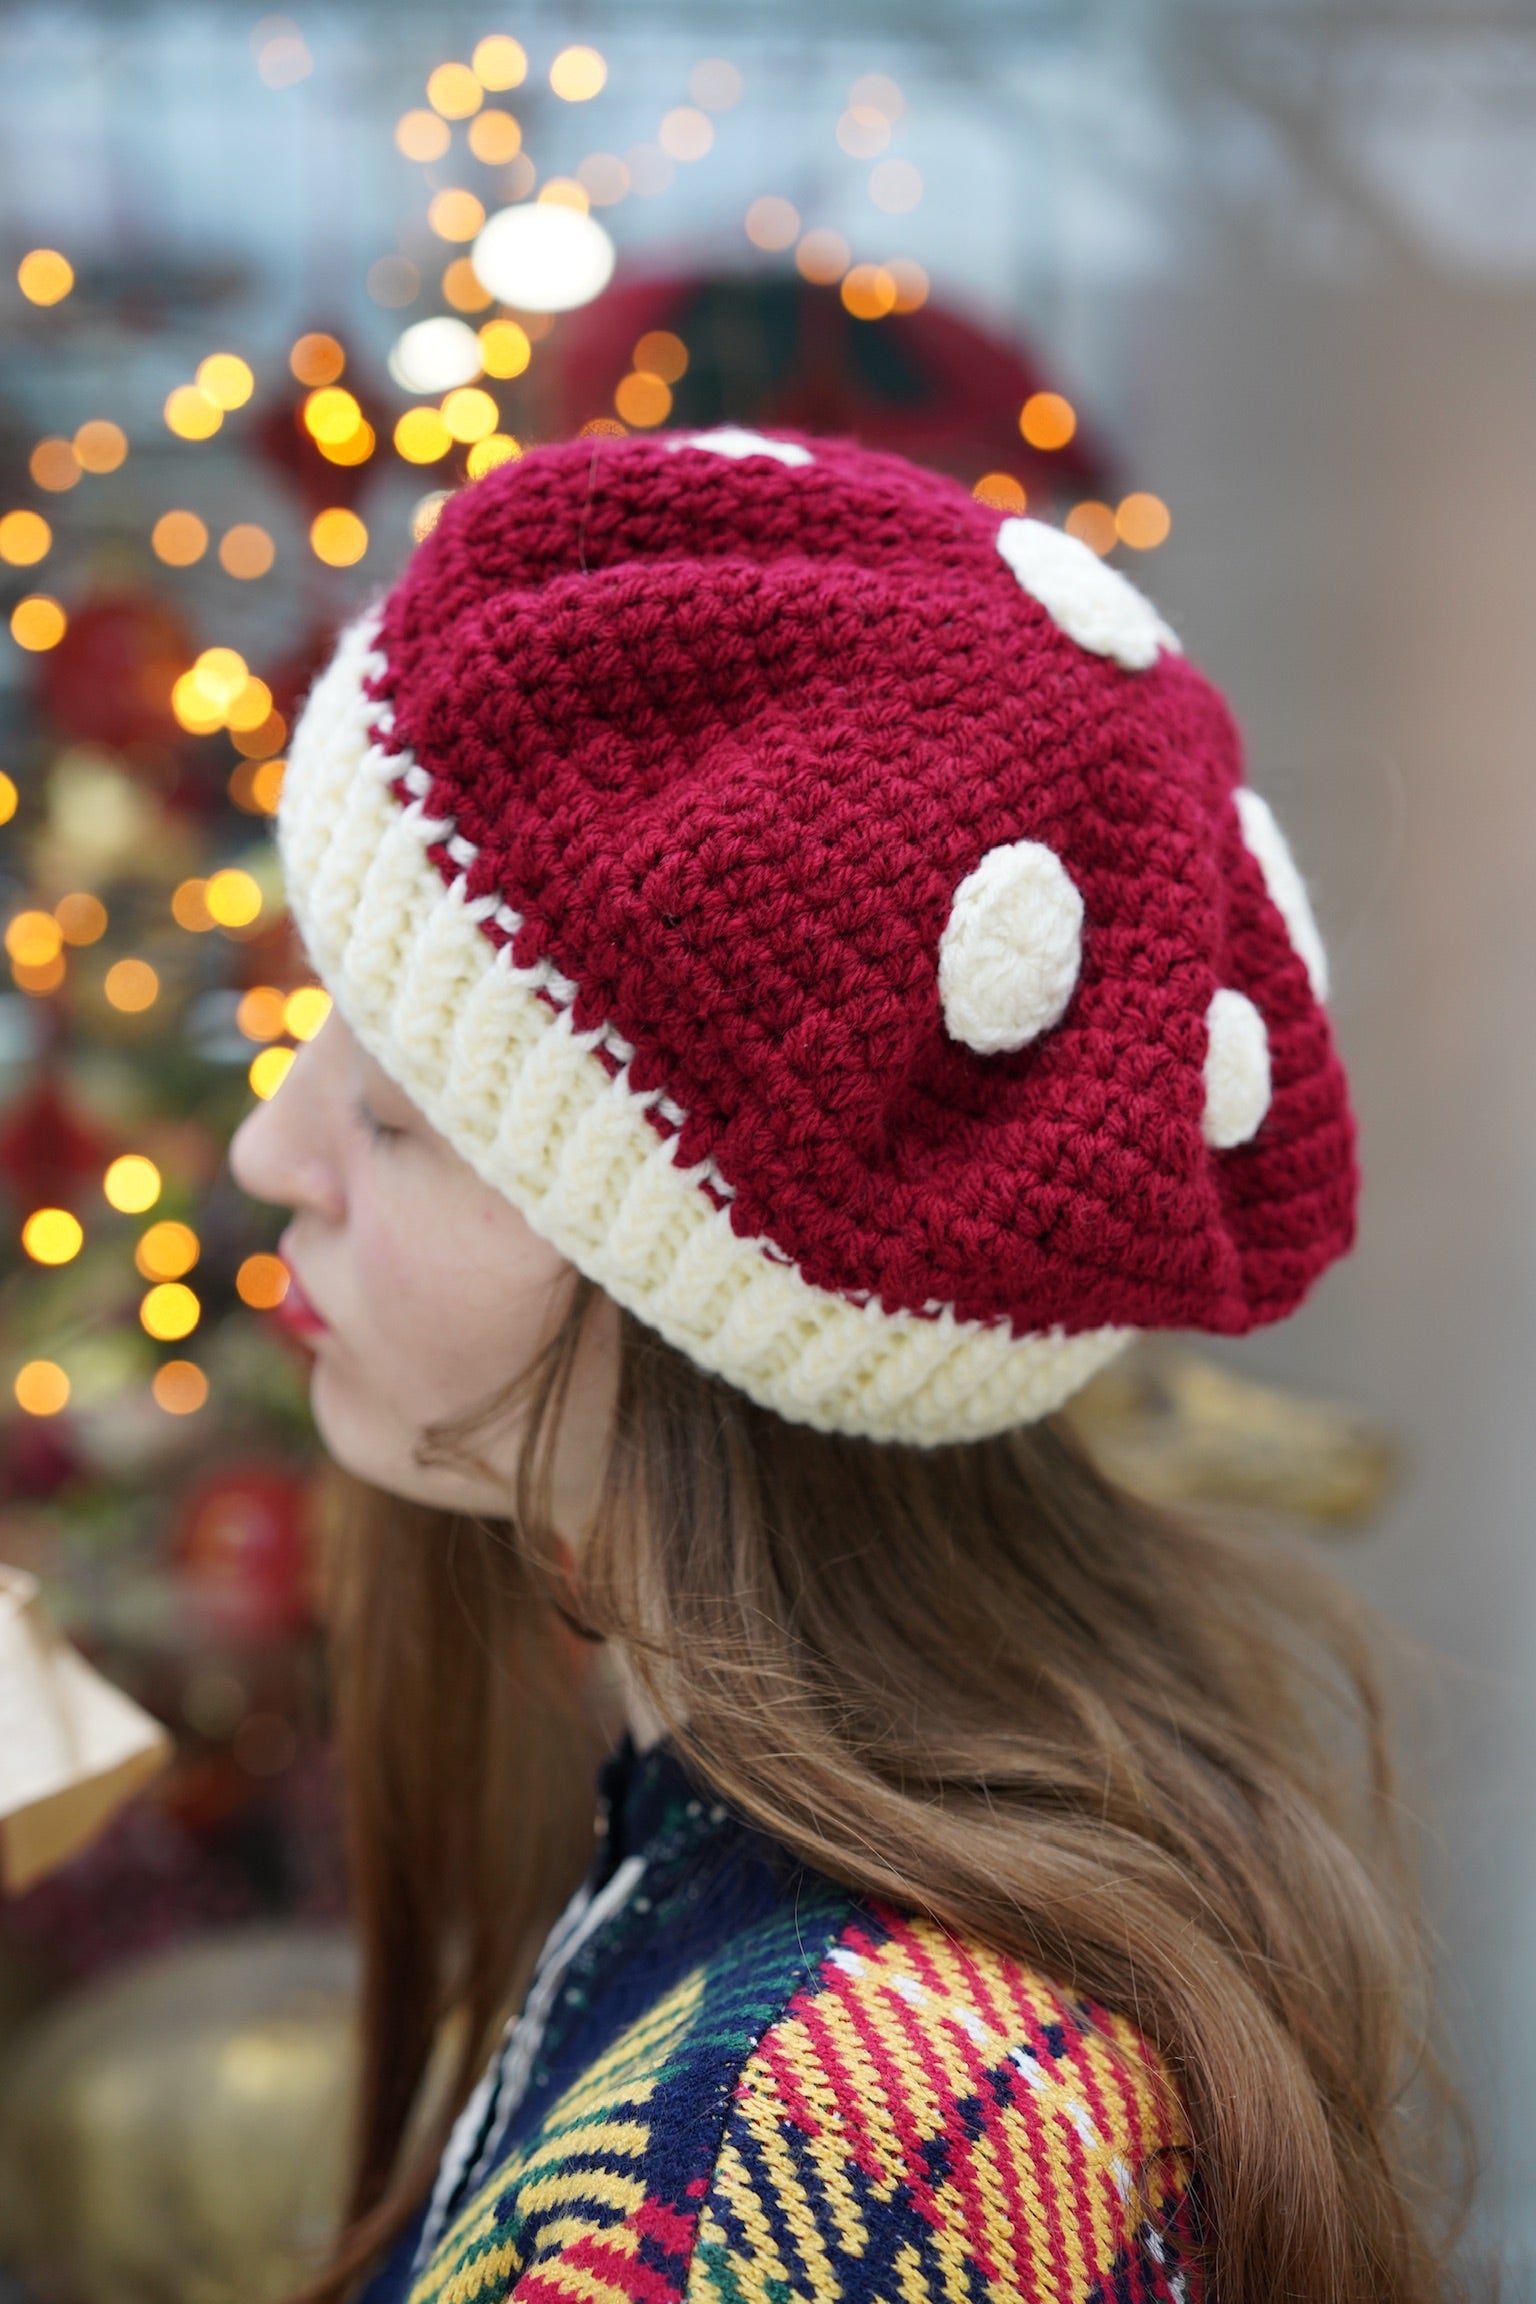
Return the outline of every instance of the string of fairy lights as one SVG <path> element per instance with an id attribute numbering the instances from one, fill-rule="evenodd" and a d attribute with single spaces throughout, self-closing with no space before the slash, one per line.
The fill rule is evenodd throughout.
<path id="1" fill-rule="evenodd" d="M 404 323 L 387 359 L 391 380 L 411 401 L 389 428 L 388 451 L 424 476 L 460 453 L 462 480 L 418 496 L 410 517 L 416 539 L 428 532 L 450 492 L 523 453 L 523 442 L 505 427 L 496 388 L 525 375 L 560 314 L 602 293 L 616 255 L 599 213 L 666 192 L 677 172 L 706 158 L 745 91 L 741 69 L 721 56 L 699 60 L 651 138 L 620 152 L 592 149 L 569 174 L 540 178 L 520 120 L 503 99 L 530 84 L 530 56 L 517 38 L 492 32 L 464 59 L 441 60 L 392 129 L 397 153 L 426 173 L 425 225 L 446 254 L 438 285 L 443 311 Z M 226 734 L 237 756 L 226 789 L 238 811 L 270 818 L 280 798 L 288 727 L 269 686 L 234 646 L 208 645 L 173 675 L 167 702 L 187 735 Z M 805 217 L 785 194 L 768 190 L 749 201 L 740 227 L 752 250 L 787 259 L 805 282 L 836 289 L 849 315 L 870 324 L 921 309 L 931 290 L 926 270 L 910 255 L 859 256 L 844 233 Z M 157 1343 L 181 1343 L 196 1333 L 203 1309 L 193 1279 L 203 1246 L 187 1222 L 157 1213 L 166 1179 L 146 1153 L 114 1157 L 100 1180 L 106 1209 L 137 1224 L 131 1259 L 145 1286 L 138 1318 Z M 298 423 L 326 465 L 353 470 L 384 452 L 337 336 L 309 330 L 287 352 Z M 911 215 L 924 197 L 923 175 L 896 145 L 908 106 L 895 80 L 871 71 L 853 81 L 833 133 L 843 155 L 868 167 L 868 202 L 886 219 Z M 10 917 L 3 940 L 16 989 L 45 1000 L 66 984 L 73 955 L 101 942 L 109 927 L 107 904 L 90 890 L 73 890 L 48 907 L 30 903 Z M 236 1016 L 254 1095 L 270 1097 L 331 1006 L 320 988 L 258 985 L 241 993 Z M 212 555 L 228 577 L 255 584 L 278 568 L 278 540 L 259 520 L 237 519 L 216 537 L 202 513 L 174 504 L 153 519 L 149 547 L 164 567 L 186 571 Z M 162 420 L 172 440 L 196 451 L 254 398 L 258 374 L 242 354 L 216 346 L 164 398 Z M 585 432 L 618 434 L 665 425 L 691 355 L 678 333 L 654 328 L 638 338 L 607 415 L 589 420 Z M 177 882 L 168 909 L 178 931 L 243 938 L 259 931 L 280 899 L 241 864 Z M 131 440 L 116 420 L 94 416 L 66 435 L 42 437 L 29 454 L 29 478 L 43 499 L 58 499 L 125 464 Z M 1095 552 L 1156 550 L 1172 526 L 1163 500 L 1138 489 L 1116 503 L 1076 502 L 1063 524 Z M 315 59 L 293 19 L 265 17 L 250 36 L 257 75 L 274 92 L 300 84 Z M 316 561 L 337 571 L 355 567 L 371 548 L 368 525 L 348 504 L 314 511 L 306 540 Z M 35 1265 L 58 1268 L 81 1254 L 86 1226 L 70 1209 L 41 1205 L 23 1219 L 20 1246 Z M 546 66 L 548 92 L 566 107 L 590 105 L 609 86 L 609 62 L 594 46 L 565 45 Z M 19 570 L 42 568 L 56 543 L 48 510 L 34 503 L 0 514 L 0 561 Z M 35 656 L 59 646 L 70 612 L 56 594 L 40 588 L 17 600 L 8 619 L 15 644 Z M 107 966 L 99 988 L 107 1006 L 128 1018 L 151 1011 L 163 990 L 154 964 L 130 953 Z M 1047 455 L 1076 437 L 1078 413 L 1061 392 L 1038 391 L 1017 411 L 1020 438 Z M 76 289 L 75 268 L 62 250 L 38 246 L 18 263 L 20 293 L 39 310 L 61 305 Z M 70 1401 L 71 1379 L 58 1360 L 32 1359 L 14 1377 L 14 1399 L 28 1415 L 54 1415 Z M 428 285 L 411 255 L 389 253 L 366 273 L 372 303 L 404 316 Z M 191 1358 L 171 1358 L 155 1370 L 152 1397 L 169 1415 L 193 1414 L 209 1399 L 208 1374 Z M 281 1303 L 289 1278 L 277 1256 L 256 1253 L 242 1261 L 235 1282 L 243 1303 L 262 1310 Z M 973 495 L 1003 511 L 1024 512 L 1027 492 L 1017 475 L 998 469 L 976 477 Z M 440 178 L 462 153 L 483 173 L 480 186 Z M 18 787 L 0 771 L 0 825 L 16 814 Z"/>

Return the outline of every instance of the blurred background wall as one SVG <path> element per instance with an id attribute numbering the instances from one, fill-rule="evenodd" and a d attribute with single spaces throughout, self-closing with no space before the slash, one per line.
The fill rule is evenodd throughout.
<path id="1" fill-rule="evenodd" d="M 227 1129 L 313 1023 L 265 844 L 286 723 L 328 629 L 397 567 L 439 496 L 491 456 L 579 428 L 730 417 L 831 422 L 923 452 L 996 500 L 1069 522 L 1145 586 L 1227 690 L 1311 883 L 1334 963 L 1334 1015 L 1358 1096 L 1367 1184 L 1360 1248 L 1288 1327 L 1220 1354 L 1227 1367 L 1351 1405 L 1397 1444 L 1401 1481 L 1367 1532 L 1320 1539 L 1434 1660 L 1408 1679 L 1414 1799 L 1425 1807 L 1447 2009 L 1487 2160 L 1472 2261 L 1512 2297 L 1536 2292 L 1536 1792 L 1534 1788 L 1536 1074 L 1529 1017 L 1536 978 L 1536 688 L 1530 559 L 1536 528 L 1536 31 L 1527 9 L 1443 0 L 1092 4 L 595 2 L 510 8 L 39 6 L 0 9 L 0 516 L 7 639 L 0 637 L 1 868 L 13 986 L 0 996 L 0 1153 L 10 1204 L 0 1309 L 8 1424 L 0 1556 L 39 1569 L 81 1637 L 179 1729 L 174 1779 L 79 1866 L 10 1905 L 0 1950 L 0 2002 L 22 2053 L 40 2010 L 79 2006 L 146 1955 L 258 1922 L 300 1932 L 304 1954 L 253 2016 L 244 2075 L 311 2107 L 330 2101 L 275 2050 L 337 1969 L 342 1901 L 303 1559 L 317 1500 L 299 1360 L 269 1320 L 271 1229 L 217 1174 Z M 465 266 L 484 213 L 537 203 L 598 218 L 618 254 L 613 286 L 552 325 Z M 5 2177 L 43 2147 L 0 2128 L 0 2224 L 26 2296 L 43 2246 Z M 402 331 L 434 315 L 486 332 L 473 371 L 412 369 Z M 132 2276 L 71 2259 L 64 2283 L 87 2295 L 155 2286 L 147 2256 Z M 121 2076 L 132 2014 L 101 2005 L 97 2050 Z"/>

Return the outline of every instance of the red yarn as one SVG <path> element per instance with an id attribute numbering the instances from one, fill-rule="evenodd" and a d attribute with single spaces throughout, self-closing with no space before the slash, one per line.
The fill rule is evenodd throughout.
<path id="1" fill-rule="evenodd" d="M 1016 1334 L 1117 1324 L 1239 1332 L 1287 1313 L 1352 1238 L 1357 1181 L 1351 1112 L 1329 1025 L 1239 829 L 1240 739 L 1218 691 L 1176 652 L 1137 672 L 1078 646 L 1023 589 L 996 547 L 999 518 L 948 480 L 842 442 L 809 441 L 815 461 L 793 466 L 632 437 L 537 449 L 458 493 L 388 599 L 381 636 L 396 749 L 408 749 L 434 780 L 426 805 L 478 848 L 467 894 L 499 893 L 523 919 L 512 957 L 522 966 L 546 956 L 578 986 L 573 1026 L 611 1025 L 635 1047 L 629 1081 L 682 1105 L 680 1166 L 711 1157 L 730 1186 L 733 1229 L 767 1241 L 816 1286 L 887 1308 L 1010 1323 Z M 1081 975 L 1062 1022 L 1020 1050 L 981 1056 L 947 1035 L 937 987 L 938 947 L 957 885 L 992 847 L 1041 840 L 1064 862 L 1085 904 Z M 1269 1030 L 1272 1103 L 1251 1142 L 1214 1152 L 1202 1137 L 1207 1007 L 1223 985 L 1252 1000 Z"/>

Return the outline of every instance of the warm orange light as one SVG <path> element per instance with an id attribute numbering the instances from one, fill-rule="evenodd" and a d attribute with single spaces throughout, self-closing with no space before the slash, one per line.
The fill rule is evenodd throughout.
<path id="1" fill-rule="evenodd" d="M 53 914 L 37 910 L 26 910 L 15 915 L 6 926 L 4 941 L 7 954 L 15 962 L 31 968 L 46 966 L 59 956 L 64 940 L 61 925 Z"/>
<path id="2" fill-rule="evenodd" d="M 1053 392 L 1037 392 L 1026 400 L 1019 418 L 1019 431 L 1030 446 L 1043 451 L 1056 450 L 1068 444 L 1077 432 L 1077 415 L 1070 402 L 1061 394 Z"/>
<path id="3" fill-rule="evenodd" d="M 176 1359 L 164 1363 L 156 1372 L 151 1387 L 153 1398 L 163 1411 L 175 1415 L 193 1414 L 204 1406 L 209 1395 L 209 1381 L 203 1370 L 190 1360 Z"/>
<path id="4" fill-rule="evenodd" d="M 260 916 L 263 904 L 260 886 L 251 874 L 237 867 L 226 867 L 214 873 L 205 884 L 204 899 L 208 912 L 216 924 L 226 928 L 241 929 L 252 925 Z"/>
<path id="5" fill-rule="evenodd" d="M 152 1207 L 160 1196 L 162 1185 L 161 1174 L 156 1164 L 144 1155 L 124 1154 L 111 1161 L 103 1180 L 103 1192 L 109 1204 L 121 1214 L 140 1214 Z"/>
<path id="6" fill-rule="evenodd" d="M 0 824 L 8 823 L 15 816 L 19 801 L 19 791 L 13 779 L 0 770 Z"/>
<path id="7" fill-rule="evenodd" d="M 21 1233 L 22 1247 L 32 1260 L 45 1266 L 59 1266 L 71 1261 L 78 1255 L 84 1240 L 83 1228 L 77 1218 L 67 1210 L 48 1207 L 36 1210 L 25 1219 Z"/>
<path id="8" fill-rule="evenodd" d="M 1117 539 L 1114 513 L 1108 505 L 1094 500 L 1087 500 L 1074 506 L 1067 516 L 1064 525 L 1066 532 L 1084 542 L 1102 558 L 1113 549 Z"/>
<path id="9" fill-rule="evenodd" d="M 71 1389 L 70 1380 L 61 1366 L 50 1360 L 32 1360 L 20 1369 L 14 1381 L 14 1396 L 22 1412 L 36 1416 L 49 1416 L 60 1412 L 68 1403 Z"/>
<path id="10" fill-rule="evenodd" d="M 256 523 L 240 523 L 227 530 L 219 545 L 218 560 L 227 574 L 244 581 L 259 579 L 271 570 L 275 558 L 275 545 L 269 533 Z"/>
<path id="11" fill-rule="evenodd" d="M 41 247 L 24 255 L 17 268 L 17 281 L 25 298 L 38 306 L 52 306 L 67 296 L 73 287 L 75 277 L 72 265 L 59 251 Z"/>
<path id="12" fill-rule="evenodd" d="M 306 1043 L 315 1038 L 331 1014 L 333 1003 L 330 995 L 319 985 L 300 986 L 287 996 L 283 1011 L 284 1028 L 293 1038 Z"/>
<path id="13" fill-rule="evenodd" d="M 494 301 L 491 292 L 485 288 L 468 257 L 461 256 L 452 260 L 445 269 L 442 278 L 442 290 L 445 301 L 455 310 L 462 312 L 474 312 L 486 310 Z"/>
<path id="14" fill-rule="evenodd" d="M 497 404 L 490 394 L 477 387 L 467 386 L 450 391 L 441 402 L 440 412 L 442 421 L 454 440 L 467 444 L 485 439 L 496 429 L 499 419 Z"/>
<path id="15" fill-rule="evenodd" d="M 62 493 L 74 487 L 82 476 L 81 468 L 72 443 L 66 439 L 51 437 L 38 442 L 29 459 L 30 476 L 36 485 L 50 493 Z"/>
<path id="16" fill-rule="evenodd" d="M 177 386 L 167 398 L 164 409 L 164 419 L 169 429 L 179 437 L 191 441 L 198 441 L 212 437 L 222 425 L 223 409 L 195 383 Z"/>
<path id="17" fill-rule="evenodd" d="M 258 1098 L 265 1101 L 276 1094 L 293 1062 L 296 1051 L 290 1048 L 273 1046 L 261 1050 L 251 1063 L 248 1073 L 249 1084 Z"/>
<path id="18" fill-rule="evenodd" d="M 202 651 L 192 667 L 192 676 L 199 690 L 222 716 L 246 687 L 250 671 L 240 652 L 227 647 L 215 646 Z"/>
<path id="19" fill-rule="evenodd" d="M 308 332 L 297 339 L 290 351 L 289 360 L 290 371 L 297 381 L 312 388 L 334 383 L 345 370 L 345 352 L 337 339 L 325 332 Z"/>
<path id="20" fill-rule="evenodd" d="M 333 464 L 340 466 L 352 466 L 366 462 L 376 447 L 376 436 L 372 427 L 364 419 L 347 438 L 339 442 L 320 441 L 316 443 L 323 457 Z"/>
<path id="21" fill-rule="evenodd" d="M 521 44 L 510 36 L 493 34 L 482 38 L 473 51 L 471 62 L 475 74 L 486 91 L 499 92 L 521 85 L 527 74 L 527 55 Z"/>
<path id="22" fill-rule="evenodd" d="M 268 816 L 276 814 L 287 764 L 284 758 L 272 758 L 254 765 L 250 781 L 250 796 L 257 812 Z"/>
<path id="23" fill-rule="evenodd" d="M 800 238 L 795 255 L 796 267 L 804 278 L 816 284 L 834 285 L 842 279 L 851 261 L 850 245 L 842 235 L 828 228 L 813 228 Z"/>
<path id="24" fill-rule="evenodd" d="M 54 915 L 65 943 L 77 947 L 87 947 L 100 940 L 108 924 L 108 910 L 98 897 L 88 891 L 66 894 L 54 907 Z"/>
<path id="25" fill-rule="evenodd" d="M 272 715 L 272 698 L 270 689 L 264 681 L 252 676 L 229 706 L 224 721 L 232 734 L 237 735 L 265 728 Z"/>
<path id="26" fill-rule="evenodd" d="M 200 1254 L 200 1243 L 195 1232 L 182 1221 L 163 1220 L 150 1226 L 136 1244 L 134 1261 L 140 1274 L 151 1281 L 179 1280 L 197 1264 Z"/>
<path id="27" fill-rule="evenodd" d="M 437 408 L 417 407 L 406 411 L 397 421 L 393 435 L 396 451 L 406 460 L 419 465 L 438 461 L 453 446 L 453 438 Z"/>
<path id="28" fill-rule="evenodd" d="M 977 480 L 971 491 L 974 499 L 990 508 L 1014 514 L 1021 514 L 1026 510 L 1027 498 L 1025 489 L 1013 475 L 1001 471 L 987 473 Z"/>
<path id="29" fill-rule="evenodd" d="M 230 353 L 215 353 L 204 358 L 195 372 L 195 383 L 215 406 L 224 411 L 232 411 L 246 404 L 253 394 L 255 381 L 252 369 L 244 359 Z"/>
<path id="30" fill-rule="evenodd" d="M 619 416 L 630 426 L 645 429 L 661 424 L 671 411 L 673 397 L 669 386 L 658 376 L 636 371 L 622 378 L 614 394 L 614 405 Z"/>
<path id="31" fill-rule="evenodd" d="M 191 1333 L 199 1323 L 201 1309 L 200 1301 L 194 1292 L 182 1282 L 165 1282 L 151 1287 L 140 1305 L 140 1320 L 147 1333 L 156 1340 L 177 1341 Z"/>
<path id="32" fill-rule="evenodd" d="M 1153 493 L 1138 491 L 1127 495 L 1116 508 L 1115 524 L 1118 541 L 1135 550 L 1154 550 L 1165 541 L 1171 529 L 1171 517 L 1167 505 Z"/>
<path id="33" fill-rule="evenodd" d="M 285 996 L 278 988 L 259 985 L 247 989 L 240 998 L 236 1013 L 237 1027 L 244 1036 L 258 1043 L 265 1044 L 279 1039 L 284 1033 Z"/>
<path id="34" fill-rule="evenodd" d="M 65 958 L 61 951 L 52 961 L 35 967 L 21 962 L 12 962 L 13 981 L 21 992 L 32 997 L 46 996 L 59 989 L 65 980 L 67 970 Z"/>
<path id="35" fill-rule="evenodd" d="M 468 242 L 477 236 L 485 222 L 485 207 L 475 194 L 462 188 L 444 188 L 433 196 L 428 208 L 428 223 L 434 233 L 448 242 Z"/>
<path id="36" fill-rule="evenodd" d="M 478 441 L 470 448 L 466 461 L 466 471 L 470 479 L 477 479 L 506 462 L 516 460 L 523 454 L 521 443 L 514 436 L 496 431 Z"/>
<path id="37" fill-rule="evenodd" d="M 108 420 L 96 419 L 82 424 L 75 433 L 72 444 L 78 461 L 83 470 L 96 474 L 106 474 L 118 469 L 125 460 L 128 452 L 127 436 L 120 426 Z"/>
<path id="38" fill-rule="evenodd" d="M 489 376 L 501 380 L 515 377 L 527 370 L 531 357 L 531 345 L 525 330 L 514 321 L 496 320 L 484 324 L 478 332 L 483 368 Z"/>
<path id="39" fill-rule="evenodd" d="M 202 933 L 212 929 L 215 924 L 206 904 L 207 880 L 201 877 L 184 879 L 175 889 L 170 901 L 170 908 L 176 924 L 188 931 Z"/>
<path id="40" fill-rule="evenodd" d="M 157 557 L 167 565 L 181 567 L 192 565 L 203 555 L 209 541 L 207 526 L 197 515 L 185 510 L 172 510 L 162 515 L 156 522 L 151 534 L 152 547 Z"/>
<path id="41" fill-rule="evenodd" d="M 306 429 L 318 443 L 339 443 L 348 439 L 363 422 L 361 407 L 352 393 L 338 386 L 328 386 L 312 391 L 303 404 L 302 419 Z"/>
<path id="42" fill-rule="evenodd" d="M 233 747 L 249 761 L 259 762 L 282 750 L 287 741 L 288 725 L 282 714 L 274 710 L 268 715 L 267 719 L 252 729 L 230 729 Z"/>
<path id="43" fill-rule="evenodd" d="M 158 974 L 150 964 L 138 958 L 125 958 L 116 962 L 107 970 L 103 987 L 107 1001 L 115 1009 L 124 1014 L 139 1014 L 153 1006 L 159 994 L 160 986 Z"/>
<path id="44" fill-rule="evenodd" d="M 894 309 L 897 297 L 897 284 L 892 274 L 882 266 L 864 263 L 853 266 L 842 279 L 840 292 L 841 300 L 852 316 L 865 321 L 883 318 Z"/>
<path id="45" fill-rule="evenodd" d="M 418 108 L 406 112 L 395 125 L 395 145 L 406 159 L 421 163 L 431 163 L 443 157 L 451 146 L 451 132 L 448 122 L 432 110 Z"/>
<path id="46" fill-rule="evenodd" d="M 893 258 L 886 267 L 896 285 L 896 301 L 893 309 L 899 314 L 917 310 L 927 301 L 930 285 L 927 273 L 921 265 L 909 258 Z"/>
<path id="47" fill-rule="evenodd" d="M 670 331 L 655 330 L 645 333 L 636 343 L 632 357 L 634 368 L 656 376 L 669 385 L 677 383 L 687 371 L 689 357 L 687 348 L 682 339 Z"/>
<path id="48" fill-rule="evenodd" d="M 775 195 L 765 195 L 753 201 L 746 212 L 745 227 L 747 236 L 754 245 L 766 251 L 781 251 L 791 247 L 799 236 L 801 219 L 797 210 L 788 199 Z"/>
<path id="49" fill-rule="evenodd" d="M 707 155 L 715 140 L 714 125 L 706 112 L 694 106 L 681 106 L 669 110 L 663 117 L 658 132 L 658 142 L 669 156 L 681 162 L 695 162 Z"/>
<path id="50" fill-rule="evenodd" d="M 419 543 L 435 528 L 443 507 L 455 491 L 449 489 L 439 489 L 423 495 L 413 507 L 410 518 L 410 531 L 414 542 Z"/>
<path id="51" fill-rule="evenodd" d="M 52 543 L 52 531 L 48 521 L 30 509 L 18 509 L 0 517 L 0 558 L 14 566 L 33 566 L 47 555 Z"/>
<path id="52" fill-rule="evenodd" d="M 614 417 L 597 417 L 588 420 L 581 425 L 579 433 L 580 437 L 628 437 L 629 427 Z"/>
<path id="53" fill-rule="evenodd" d="M 522 145 L 521 127 L 514 116 L 498 108 L 489 108 L 472 120 L 468 132 L 469 147 L 475 157 L 485 165 L 504 165 L 517 157 Z"/>
<path id="54" fill-rule="evenodd" d="M 178 677 L 173 684 L 171 694 L 171 708 L 178 725 L 191 734 L 211 734 L 223 724 L 223 711 L 199 684 L 195 670 L 190 670 Z"/>
<path id="55" fill-rule="evenodd" d="M 579 178 L 557 176 L 547 180 L 538 193 L 539 205 L 556 205 L 570 208 L 585 215 L 590 209 L 590 198 Z"/>
<path id="56" fill-rule="evenodd" d="M 317 558 L 327 565 L 335 567 L 348 567 L 361 560 L 368 548 L 368 531 L 360 517 L 348 509 L 332 508 L 320 512 L 311 523 L 310 534 L 311 547 Z"/>
<path id="57" fill-rule="evenodd" d="M 16 604 L 10 619 L 10 630 L 18 645 L 30 652 L 45 652 L 58 644 L 67 629 L 67 619 L 60 602 L 48 595 L 28 595 Z"/>
<path id="58" fill-rule="evenodd" d="M 426 86 L 428 100 L 434 110 L 448 120 L 466 119 L 478 110 L 483 100 L 483 85 L 475 72 L 463 63 L 451 61 L 439 65 L 430 74 Z"/>
<path id="59" fill-rule="evenodd" d="M 557 97 L 569 102 L 589 101 L 599 94 L 607 80 L 607 65 L 601 54 L 590 46 L 574 45 L 562 50 L 551 63 L 549 78 L 551 88 Z"/>

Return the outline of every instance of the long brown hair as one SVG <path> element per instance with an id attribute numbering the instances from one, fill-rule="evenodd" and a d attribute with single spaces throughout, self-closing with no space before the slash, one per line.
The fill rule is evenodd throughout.
<path id="1" fill-rule="evenodd" d="M 591 1830 L 593 1752 L 573 1698 L 569 1622 L 624 1643 L 631 1671 L 690 1763 L 764 1828 L 838 1881 L 987 1939 L 1076 1991 L 1131 2014 L 1168 2063 L 1191 2126 L 1212 2288 L 1223 2304 L 1429 2304 L 1446 2279 L 1430 2209 L 1446 2164 L 1423 2165 L 1423 1969 L 1398 1871 L 1382 1710 L 1359 1611 L 1332 1581 L 1288 1548 L 1179 1521 L 1111 1486 L 1056 1419 L 977 1443 L 919 1450 L 787 1425 L 621 1314 L 618 1397 L 600 1507 L 574 1584 L 561 1567 L 549 1516 L 555 1428 L 595 1289 L 576 1276 L 567 1314 L 536 1363 L 486 1413 L 436 1437 L 441 1460 L 462 1453 L 490 1413 L 523 1412 L 518 1474 L 505 1521 L 477 1522 L 354 1490 L 359 1509 L 339 1551 L 335 1614 L 338 1697 L 364 1969 L 363 2066 L 349 2226 L 315 2300 L 340 2298 L 417 2204 L 542 1928 L 580 1873 Z M 432 2110 L 421 2112 L 430 2059 L 451 2019 L 459 2048 Z"/>

